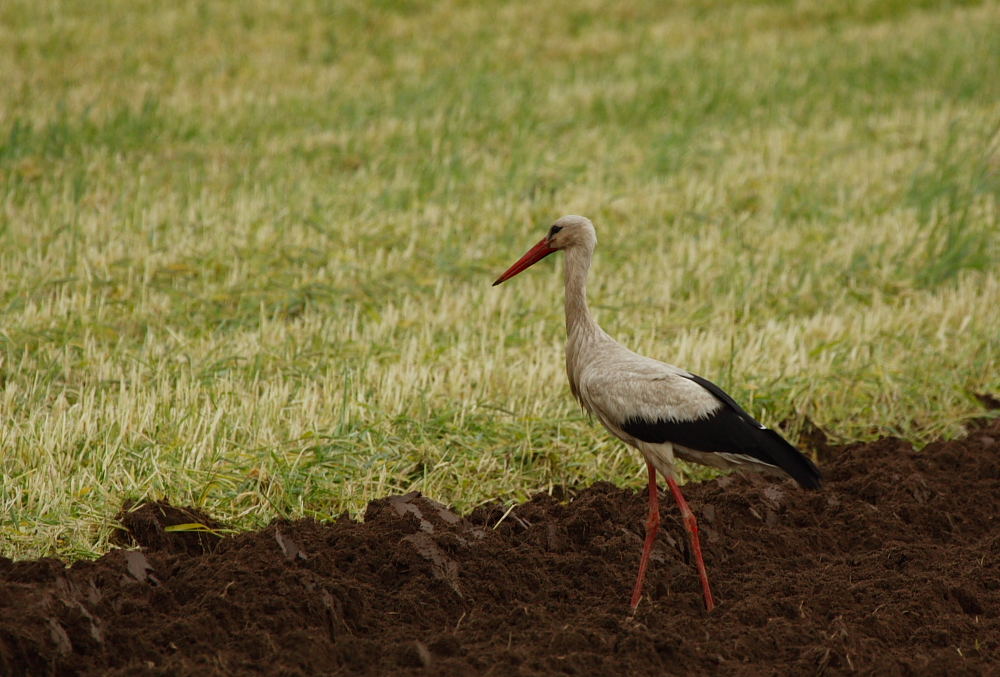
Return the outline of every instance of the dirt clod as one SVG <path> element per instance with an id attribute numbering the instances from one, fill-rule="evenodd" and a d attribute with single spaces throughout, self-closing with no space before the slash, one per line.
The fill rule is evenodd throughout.
<path id="1" fill-rule="evenodd" d="M 437 675 L 666 674 L 995 674 L 1000 651 L 1000 420 L 979 426 L 964 439 L 933 444 L 919 452 L 896 438 L 823 449 L 826 486 L 817 493 L 753 476 L 734 476 L 684 488 L 702 529 L 703 547 L 718 606 L 707 614 L 681 522 L 669 496 L 663 498 L 661 530 L 638 613 L 630 617 L 627 604 L 639 557 L 646 508 L 645 495 L 600 482 L 563 500 L 542 494 L 510 510 L 500 505 L 482 506 L 466 517 L 415 493 L 372 501 L 363 520 L 277 522 L 259 532 L 220 537 L 220 525 L 202 512 L 161 502 L 123 509 L 120 542 L 141 551 L 114 551 L 93 562 L 0 561 L 0 675 L 403 674 Z"/>
<path id="2" fill-rule="evenodd" d="M 140 504 L 128 500 L 116 517 L 122 527 L 112 537 L 112 542 L 124 547 L 138 546 L 151 550 L 195 554 L 212 551 L 221 537 L 220 531 L 224 526 L 203 512 L 194 508 L 172 506 L 167 500 Z"/>

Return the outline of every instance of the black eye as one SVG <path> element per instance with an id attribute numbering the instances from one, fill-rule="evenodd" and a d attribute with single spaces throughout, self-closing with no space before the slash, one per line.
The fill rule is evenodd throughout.
<path id="1" fill-rule="evenodd" d="M 563 227 L 561 226 L 553 225 L 550 230 L 549 233 L 549 238 L 553 237 L 556 234 L 561 231 Z"/>

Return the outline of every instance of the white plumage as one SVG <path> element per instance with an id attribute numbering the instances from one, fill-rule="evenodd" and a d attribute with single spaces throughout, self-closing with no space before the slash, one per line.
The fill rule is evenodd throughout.
<path id="1" fill-rule="evenodd" d="M 633 612 L 639 601 L 646 567 L 659 520 L 655 474 L 658 470 L 666 479 L 680 507 L 691 538 L 708 610 L 714 606 L 701 555 L 696 523 L 674 479 L 674 457 L 720 468 L 750 467 L 774 474 L 788 473 L 806 488 L 818 488 L 821 479 L 817 467 L 780 436 L 756 421 L 715 384 L 682 369 L 635 353 L 610 338 L 593 319 L 586 302 L 586 281 L 596 243 L 596 232 L 590 220 L 580 216 L 566 216 L 555 222 L 546 236 L 494 282 L 496 286 L 557 250 L 565 251 L 565 308 L 567 335 L 566 364 L 572 392 L 584 408 L 598 418 L 613 435 L 640 451 L 648 463 L 650 511 L 643 554 L 631 602 Z"/>

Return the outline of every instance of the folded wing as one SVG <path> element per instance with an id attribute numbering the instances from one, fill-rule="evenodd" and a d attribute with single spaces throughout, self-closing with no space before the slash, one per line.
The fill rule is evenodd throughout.
<path id="1" fill-rule="evenodd" d="M 624 364 L 617 375 L 607 371 L 598 377 L 600 383 L 581 382 L 581 401 L 586 397 L 590 402 L 584 402 L 613 432 L 615 428 L 638 440 L 654 444 L 669 442 L 695 451 L 741 457 L 783 470 L 806 489 L 817 489 L 821 483 L 821 474 L 814 464 L 779 434 L 758 422 L 719 387 L 706 379 L 669 365 L 650 360 L 651 364 Z"/>

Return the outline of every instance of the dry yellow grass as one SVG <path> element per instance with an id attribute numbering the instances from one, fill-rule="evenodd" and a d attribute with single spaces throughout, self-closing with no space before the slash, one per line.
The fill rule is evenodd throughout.
<path id="1" fill-rule="evenodd" d="M 870 2 L 839 10 L 815 1 L 792 6 L 706 3 L 396 3 L 143 3 L 11 2 L 0 8 L 0 70 L 6 79 L 0 117 L 0 553 L 89 555 L 106 549 L 110 520 L 125 498 L 150 496 L 197 504 L 245 528 L 279 515 L 332 515 L 390 492 L 417 489 L 460 507 L 598 479 L 641 484 L 639 460 L 578 412 L 564 383 L 559 263 L 545 263 L 510 286 L 493 290 L 489 283 L 562 213 L 583 213 L 595 220 L 600 241 L 590 292 L 601 322 L 612 335 L 645 354 L 686 366 L 722 384 L 768 423 L 785 422 L 792 437 L 807 416 L 840 440 L 890 433 L 921 441 L 955 433 L 983 410 L 970 394 L 999 391 L 1000 298 L 998 121 L 1000 117 L 1000 11 L 996 4 Z"/>

